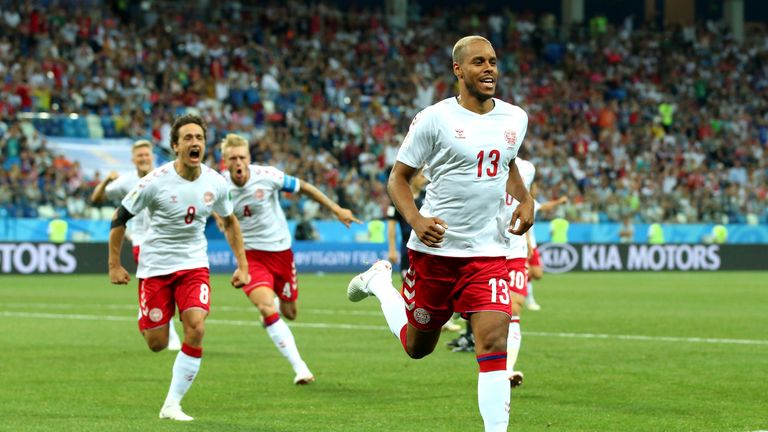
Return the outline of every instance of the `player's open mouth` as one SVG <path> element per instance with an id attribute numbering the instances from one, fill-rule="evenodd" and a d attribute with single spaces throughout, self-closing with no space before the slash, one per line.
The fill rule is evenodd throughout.
<path id="1" fill-rule="evenodd" d="M 487 78 L 482 78 L 480 81 L 485 88 L 489 89 L 493 89 L 495 85 L 495 79 L 491 77 L 485 77 Z"/>
<path id="2" fill-rule="evenodd" d="M 200 157 L 200 149 L 194 148 L 196 149 L 191 149 L 189 154 L 190 158 L 190 160 L 195 161 L 199 161 Z"/>

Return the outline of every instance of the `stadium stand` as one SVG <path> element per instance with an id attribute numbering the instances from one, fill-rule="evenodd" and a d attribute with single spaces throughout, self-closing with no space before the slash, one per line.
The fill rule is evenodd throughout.
<path id="1" fill-rule="evenodd" d="M 410 16 L 415 25 L 393 32 L 378 13 L 350 10 L 332 5 L 287 1 L 252 8 L 236 2 L 213 13 L 160 2 L 63 2 L 4 2 L 0 23 L 0 207 L 7 216 L 32 217 L 50 210 L 75 218 L 96 217 L 85 202 L 103 172 L 85 175 L 76 162 L 47 148 L 48 137 L 113 138 L 147 138 L 167 150 L 171 118 L 186 111 L 200 112 L 210 124 L 207 164 L 220 167 L 219 141 L 226 133 L 237 132 L 249 138 L 254 161 L 274 165 L 318 185 L 328 196 L 367 220 L 382 217 L 389 203 L 384 185 L 397 148 L 413 116 L 427 105 L 455 94 L 449 60 L 452 43 L 462 34 L 484 33 L 503 56 L 498 96 L 526 108 L 530 119 L 524 154 L 538 167 L 537 180 L 542 201 L 568 194 L 570 201 L 559 214 L 574 222 L 621 221 L 627 213 L 639 222 L 768 223 L 768 163 L 768 103 L 763 96 L 768 82 L 764 65 L 768 50 L 765 27 L 752 27 L 741 45 L 723 27 L 708 21 L 694 26 L 661 28 L 631 21 L 573 27 L 562 36 L 551 15 L 466 13 L 452 8 Z M 283 201 L 289 216 L 298 220 L 303 205 L 294 196 Z"/>

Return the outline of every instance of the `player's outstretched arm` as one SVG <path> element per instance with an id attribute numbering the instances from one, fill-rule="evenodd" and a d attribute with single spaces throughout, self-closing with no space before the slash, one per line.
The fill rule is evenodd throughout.
<path id="1" fill-rule="evenodd" d="M 513 159 L 510 164 L 510 169 L 505 190 L 520 203 L 513 213 L 508 231 L 516 235 L 523 235 L 534 224 L 534 201 L 526 187 L 520 175 L 516 164 Z"/>
<path id="2" fill-rule="evenodd" d="M 412 178 L 418 170 L 402 163 L 398 161 L 393 167 L 388 182 L 387 188 L 390 198 L 397 209 L 406 221 L 412 228 L 421 242 L 430 247 L 440 247 L 446 230 L 448 227 L 445 221 L 437 217 L 425 217 L 420 214 L 414 200 L 413 194 L 410 188 L 409 184 Z"/>
<path id="3" fill-rule="evenodd" d="M 112 182 L 118 178 L 119 174 L 117 172 L 113 171 L 108 174 L 106 178 L 104 179 L 95 187 L 90 199 L 92 203 L 97 204 L 101 202 L 105 199 L 106 195 L 106 187 Z"/>
<path id="4" fill-rule="evenodd" d="M 249 282 L 249 272 L 247 260 L 245 254 L 243 241 L 239 223 L 233 212 L 227 216 L 219 216 L 221 220 L 225 236 L 232 250 L 237 262 L 237 268 L 233 274 L 231 281 L 232 285 L 237 288 L 241 288 Z"/>
<path id="5" fill-rule="evenodd" d="M 540 211 L 548 211 L 556 209 L 559 206 L 568 202 L 568 198 L 565 196 L 561 196 L 560 198 L 546 202 L 542 204 L 541 203 Z"/>
<path id="6" fill-rule="evenodd" d="M 299 180 L 300 187 L 299 192 L 300 194 L 305 195 L 332 211 L 339 221 L 343 223 L 348 229 L 352 223 L 363 223 L 355 217 L 351 210 L 341 207 L 313 185 L 303 180 Z"/>
<path id="7" fill-rule="evenodd" d="M 125 235 L 125 225 L 127 221 L 131 219 L 134 215 L 129 212 L 122 204 L 114 213 L 112 220 L 109 238 L 108 265 L 108 270 L 111 283 L 116 284 L 126 284 L 130 281 L 130 277 L 128 273 L 122 265 L 120 259 L 120 253 Z"/>

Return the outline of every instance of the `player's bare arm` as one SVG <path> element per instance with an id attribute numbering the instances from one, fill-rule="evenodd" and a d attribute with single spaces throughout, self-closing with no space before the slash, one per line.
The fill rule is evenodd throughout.
<path id="1" fill-rule="evenodd" d="M 119 174 L 113 171 L 108 174 L 106 178 L 104 179 L 95 187 L 90 199 L 92 203 L 96 204 L 101 202 L 105 199 L 106 195 L 106 187 L 112 182 L 118 178 Z"/>
<path id="2" fill-rule="evenodd" d="M 520 203 L 513 213 L 508 231 L 516 235 L 522 235 L 527 232 L 534 222 L 534 200 L 525 186 L 514 160 L 509 165 L 510 169 L 505 190 Z"/>
<path id="3" fill-rule="evenodd" d="M 567 203 L 569 198 L 565 196 L 561 196 L 561 197 L 555 200 L 552 200 L 545 203 L 541 204 L 540 211 L 550 211 L 555 209 L 561 205 Z"/>
<path id="4" fill-rule="evenodd" d="M 445 231 L 448 227 L 445 221 L 437 217 L 425 217 L 420 214 L 416 206 L 412 192 L 409 183 L 418 170 L 402 163 L 398 161 L 395 164 L 390 175 L 387 187 L 390 198 L 397 209 L 416 234 L 420 241 L 429 247 L 440 247 L 443 239 Z"/>
<path id="5" fill-rule="evenodd" d="M 352 223 L 363 223 L 355 217 L 351 210 L 341 207 L 313 185 L 305 181 L 299 179 L 300 188 L 299 189 L 299 193 L 305 195 L 332 211 L 339 221 L 343 223 L 348 229 Z"/>
<path id="6" fill-rule="evenodd" d="M 126 284 L 130 281 L 130 277 L 128 273 L 121 263 L 120 258 L 120 253 L 125 235 L 125 225 L 134 215 L 129 212 L 122 204 L 114 213 L 112 220 L 109 238 L 108 267 L 109 275 L 111 283 L 116 284 Z"/>
<path id="7" fill-rule="evenodd" d="M 396 227 L 397 223 L 393 218 L 388 221 L 387 235 L 388 239 L 388 259 L 392 262 L 398 261 L 398 252 L 396 242 Z M 403 233 L 401 234 L 404 236 L 407 234 Z"/>
<path id="8" fill-rule="evenodd" d="M 214 212 L 213 211 L 212 215 L 218 228 L 220 232 L 224 233 L 225 231 L 223 218 L 216 213 Z"/>
<path id="9" fill-rule="evenodd" d="M 237 267 L 231 279 L 231 284 L 237 288 L 241 288 L 246 285 L 249 281 L 248 265 L 244 249 L 244 245 L 240 229 L 240 225 L 234 213 L 227 216 L 219 216 L 222 223 L 225 236 L 232 250 L 237 262 Z"/>

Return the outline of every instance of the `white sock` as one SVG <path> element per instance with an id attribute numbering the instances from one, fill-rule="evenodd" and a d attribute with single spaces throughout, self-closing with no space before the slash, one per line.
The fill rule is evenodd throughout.
<path id="1" fill-rule="evenodd" d="M 400 339 L 400 331 L 407 323 L 407 317 L 405 311 L 405 303 L 401 295 L 393 286 L 390 279 L 382 276 L 375 276 L 369 282 L 369 288 L 371 291 L 381 303 L 381 307 L 388 325 L 391 331 L 396 338 Z"/>
<path id="2" fill-rule="evenodd" d="M 266 327 L 266 331 L 279 351 L 290 363 L 296 373 L 298 373 L 300 369 L 306 367 L 298 351 L 293 334 L 288 326 L 282 319 L 278 319 L 276 322 Z"/>
<path id="3" fill-rule="evenodd" d="M 507 343 L 507 371 L 511 372 L 514 371 L 514 367 L 517 359 L 521 343 L 521 335 L 519 317 L 512 317 L 512 321 L 510 321 Z"/>
<path id="4" fill-rule="evenodd" d="M 533 286 L 532 282 L 529 281 L 527 284 L 527 292 L 528 292 L 526 300 L 530 303 L 536 303 L 533 291 Z"/>
<path id="5" fill-rule="evenodd" d="M 496 370 L 498 371 L 480 372 L 478 378 L 478 403 L 481 415 L 482 416 L 486 432 L 506 432 L 509 421 L 510 395 L 510 387 L 507 370 Z"/>
<path id="6" fill-rule="evenodd" d="M 180 346 L 181 342 L 180 338 L 175 328 L 174 322 L 172 318 L 169 322 L 169 345 L 172 344 L 176 344 Z"/>
<path id="7" fill-rule="evenodd" d="M 190 356 L 180 350 L 173 365 L 173 374 L 168 394 L 165 401 L 165 405 L 179 405 L 185 394 L 191 386 L 199 370 L 201 362 L 201 358 Z"/>

